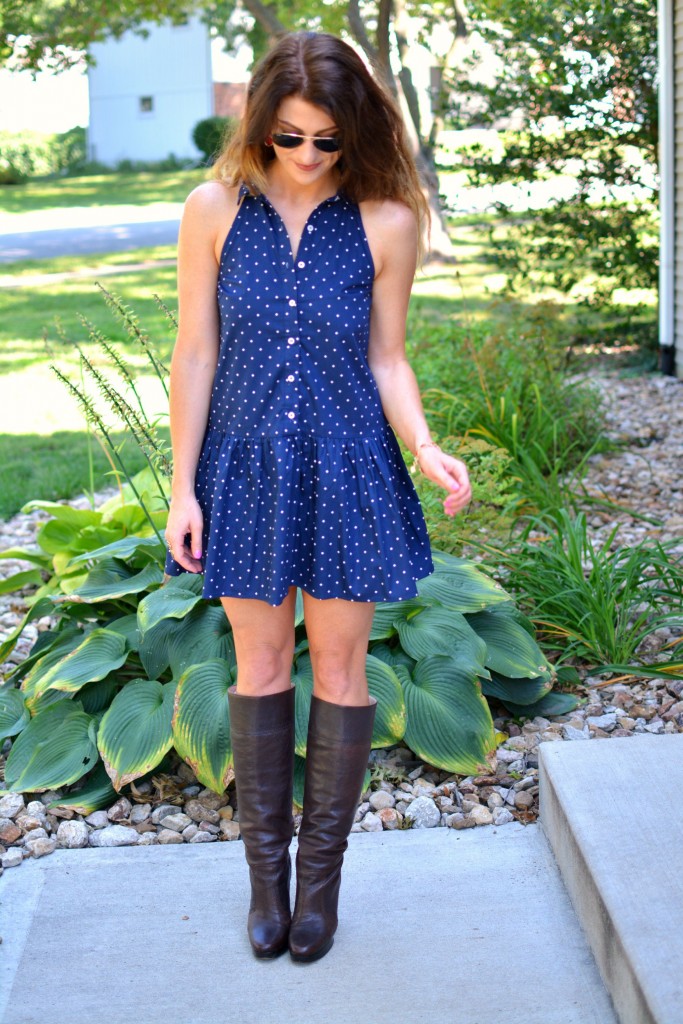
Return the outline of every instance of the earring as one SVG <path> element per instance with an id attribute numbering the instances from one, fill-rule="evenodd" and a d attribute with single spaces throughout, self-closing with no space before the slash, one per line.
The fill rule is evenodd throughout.
<path id="1" fill-rule="evenodd" d="M 273 144 L 273 141 L 272 136 L 269 135 L 265 138 L 264 143 L 265 145 L 272 148 Z"/>

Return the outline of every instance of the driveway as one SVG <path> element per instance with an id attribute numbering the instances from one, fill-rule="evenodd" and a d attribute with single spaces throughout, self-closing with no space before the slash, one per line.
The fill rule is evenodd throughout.
<path id="1" fill-rule="evenodd" d="M 0 214 L 0 264 L 7 264 L 18 260 L 51 258 L 61 256 L 124 251 L 149 246 L 176 244 L 182 207 L 181 203 L 160 203 L 139 207 L 132 206 L 82 207 L 36 211 L 24 214 Z"/>

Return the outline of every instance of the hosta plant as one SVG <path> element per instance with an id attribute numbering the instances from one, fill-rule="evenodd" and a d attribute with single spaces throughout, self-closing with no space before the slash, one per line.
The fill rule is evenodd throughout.
<path id="1" fill-rule="evenodd" d="M 80 519 L 66 505 L 52 508 L 55 526 L 38 537 L 40 545 L 59 532 L 68 557 L 59 558 L 52 576 L 34 594 L 24 621 L 0 651 L 0 658 L 6 658 L 26 622 L 48 613 L 57 618 L 54 627 L 40 634 L 30 653 L 6 678 L 0 688 L 0 737 L 13 739 L 4 767 L 5 792 L 38 792 L 79 783 L 74 792 L 58 802 L 84 810 L 106 805 L 124 786 L 157 768 L 172 749 L 191 766 L 200 783 L 221 793 L 232 779 L 227 690 L 237 676 L 232 630 L 219 601 L 202 599 L 202 575 L 188 573 L 163 581 L 163 548 L 148 522 L 148 535 L 120 534 L 124 508 L 115 516 L 111 507 Z M 517 715 L 557 714 L 577 706 L 569 694 L 553 693 L 554 671 L 535 643 L 531 624 L 516 610 L 508 594 L 472 562 L 434 550 L 435 573 L 419 582 L 415 600 L 377 604 L 367 656 L 368 689 L 378 702 L 372 746 L 385 747 L 402 741 L 429 764 L 460 774 L 487 772 L 497 738 L 487 698 L 491 696 Z M 301 802 L 307 726 L 313 678 L 300 593 L 295 614 L 296 642 L 291 678 L 296 688 L 296 799 Z M 14 557 L 31 556 L 38 568 L 47 569 L 46 552 L 11 550 Z M 108 541 L 94 550 L 89 544 L 93 537 Z"/>

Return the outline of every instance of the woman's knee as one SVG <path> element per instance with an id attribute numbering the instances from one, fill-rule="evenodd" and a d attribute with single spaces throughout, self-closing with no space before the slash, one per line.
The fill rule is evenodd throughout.
<path id="1" fill-rule="evenodd" d="M 331 648 L 310 651 L 314 680 L 314 692 L 323 699 L 339 704 L 352 703 L 363 703 L 367 693 L 367 679 L 365 670 L 366 652 L 362 650 L 343 650 Z"/>
<path id="2" fill-rule="evenodd" d="M 264 640 L 240 643 L 236 641 L 236 652 L 238 679 L 238 689 L 245 687 L 251 691 L 270 692 L 286 688 L 291 676 L 294 642 L 292 636 L 291 641 L 277 643 Z"/>

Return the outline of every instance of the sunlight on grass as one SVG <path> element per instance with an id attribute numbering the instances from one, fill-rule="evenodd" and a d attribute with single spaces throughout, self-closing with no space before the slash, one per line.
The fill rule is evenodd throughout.
<path id="1" fill-rule="evenodd" d="M 22 185 L 0 189 L 0 212 L 19 214 L 35 210 L 84 206 L 152 205 L 156 203 L 183 202 L 194 187 L 206 178 L 206 170 L 201 168 L 172 172 L 142 172 L 131 174 L 110 174 L 68 178 L 45 181 L 30 181 Z"/>
<path id="2" fill-rule="evenodd" d="M 85 420 L 80 407 L 68 392 L 65 386 L 45 363 L 0 376 L 0 434 L 20 435 L 25 434 L 49 435 L 56 431 L 81 431 L 85 429 Z M 161 414 L 167 423 L 168 404 L 161 383 L 155 375 L 145 375 L 135 379 L 144 407 L 151 420 Z M 111 414 L 104 400 L 94 392 L 92 383 L 86 380 L 86 388 L 98 410 L 102 413 L 106 423 L 111 419 Z M 57 365 L 71 379 L 80 386 L 78 365 L 68 365 L 65 360 L 59 360 Z M 121 388 L 120 378 L 100 367 L 108 378 Z"/>

